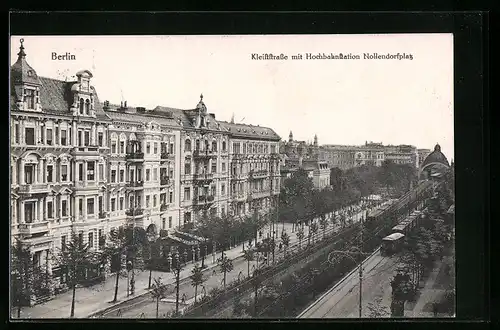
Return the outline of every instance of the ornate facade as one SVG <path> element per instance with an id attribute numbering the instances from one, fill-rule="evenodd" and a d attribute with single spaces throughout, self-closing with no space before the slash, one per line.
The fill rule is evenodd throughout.
<path id="1" fill-rule="evenodd" d="M 85 70 L 78 72 L 76 81 L 62 81 L 38 76 L 35 70 L 28 65 L 22 42 L 17 61 L 11 68 L 10 124 L 11 130 L 11 238 L 19 240 L 32 251 L 34 265 L 50 267 L 50 254 L 62 247 L 71 239 L 71 233 L 76 233 L 82 242 L 97 250 L 102 247 L 104 237 L 114 228 L 129 225 L 139 226 L 151 232 L 182 230 L 184 226 L 194 222 L 205 212 L 216 214 L 232 213 L 240 215 L 257 206 L 264 210 L 279 193 L 279 136 L 270 128 L 216 121 L 214 113 L 208 113 L 202 96 L 196 108 L 185 110 L 158 106 L 153 109 L 127 106 L 126 102 L 116 106 L 100 100 L 92 83 L 92 72 Z"/>

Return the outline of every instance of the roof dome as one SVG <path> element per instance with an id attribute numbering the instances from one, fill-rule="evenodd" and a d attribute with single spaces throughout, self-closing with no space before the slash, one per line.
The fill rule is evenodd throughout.
<path id="1" fill-rule="evenodd" d="M 448 161 L 445 155 L 441 152 L 441 148 L 439 144 L 436 144 L 434 151 L 427 156 L 421 165 L 422 168 L 429 164 L 434 163 L 440 163 L 449 167 L 450 166 Z"/>
<path id="2" fill-rule="evenodd" d="M 18 60 L 11 67 L 11 80 L 14 84 L 18 84 L 27 83 L 38 85 L 40 84 L 38 77 L 35 70 L 27 63 L 26 58 L 26 53 L 24 52 L 23 39 L 21 39 L 21 43 L 20 50 L 18 54 Z"/>

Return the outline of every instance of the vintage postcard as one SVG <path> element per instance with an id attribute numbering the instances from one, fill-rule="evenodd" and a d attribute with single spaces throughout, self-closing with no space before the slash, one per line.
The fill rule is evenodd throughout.
<path id="1" fill-rule="evenodd" d="M 12 319 L 78 318 L 135 319 L 200 318 L 410 318 L 455 317 L 453 34 L 352 34 L 348 35 L 270 35 L 12 36 L 10 40 L 10 234 L 11 242 L 10 301 Z"/>

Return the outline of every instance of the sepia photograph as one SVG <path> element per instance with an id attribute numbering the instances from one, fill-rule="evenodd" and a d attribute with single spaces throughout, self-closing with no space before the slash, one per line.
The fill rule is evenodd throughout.
<path id="1" fill-rule="evenodd" d="M 11 35 L 10 40 L 10 320 L 65 319 L 305 319 L 456 318 L 455 277 L 454 91 L 453 33 L 414 34 L 208 35 L 61 36 Z"/>

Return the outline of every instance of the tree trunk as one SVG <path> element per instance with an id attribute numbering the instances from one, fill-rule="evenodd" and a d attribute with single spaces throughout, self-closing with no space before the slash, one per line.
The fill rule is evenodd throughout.
<path id="1" fill-rule="evenodd" d="M 250 260 L 248 260 L 247 263 L 247 274 L 249 278 L 250 276 Z"/>
<path id="2" fill-rule="evenodd" d="M 21 315 L 21 307 L 19 303 L 17 310 L 17 318 L 20 319 Z"/>
<path id="3" fill-rule="evenodd" d="M 178 269 L 176 271 L 176 315 L 179 311 L 179 291 L 180 273 L 180 269 L 178 265 L 177 264 Z"/>
<path id="4" fill-rule="evenodd" d="M 116 302 L 117 300 L 118 289 L 119 283 L 120 270 L 117 270 L 116 275 L 115 290 L 114 294 L 114 298 L 112 302 Z"/>
<path id="5" fill-rule="evenodd" d="M 226 275 L 227 273 L 225 269 L 224 270 L 224 278 L 223 276 L 224 290 L 226 286 Z"/>
<path id="6" fill-rule="evenodd" d="M 151 287 L 152 275 L 152 269 L 150 268 L 149 278 L 148 285 L 148 289 L 152 288 Z"/>
<path id="7" fill-rule="evenodd" d="M 160 299 L 161 298 L 157 297 L 156 302 L 156 318 L 159 318 L 159 303 Z"/>
<path id="8" fill-rule="evenodd" d="M 198 285 L 195 285 L 195 304 L 197 301 L 197 291 Z"/>
<path id="9" fill-rule="evenodd" d="M 76 284 L 73 284 L 72 287 L 72 300 L 71 307 L 70 318 L 73 318 L 74 316 L 75 306 L 76 288 Z"/>

